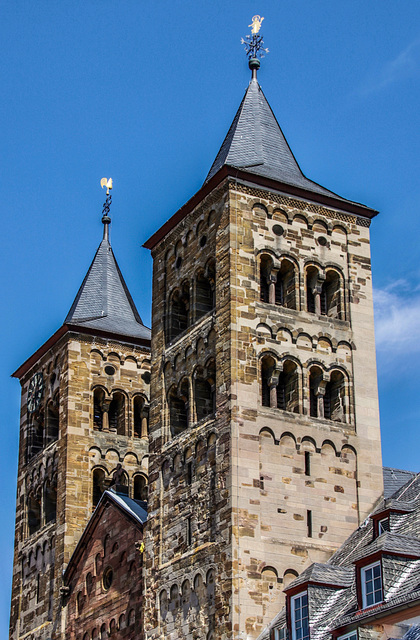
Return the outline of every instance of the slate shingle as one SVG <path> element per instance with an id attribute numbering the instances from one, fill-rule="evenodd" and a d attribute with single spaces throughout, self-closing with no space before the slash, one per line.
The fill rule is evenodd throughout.
<path id="1" fill-rule="evenodd" d="M 104 238 L 99 246 L 92 263 L 65 320 L 65 324 L 89 328 L 135 338 L 150 340 L 150 329 L 144 326 L 119 268 L 108 239 Z"/>
<path id="2" fill-rule="evenodd" d="M 252 79 L 226 137 L 206 178 L 204 185 L 225 165 L 243 169 L 250 173 L 268 178 L 315 193 L 333 197 L 345 202 L 349 201 L 328 190 L 304 176 L 288 144 L 272 110 L 257 80 Z"/>

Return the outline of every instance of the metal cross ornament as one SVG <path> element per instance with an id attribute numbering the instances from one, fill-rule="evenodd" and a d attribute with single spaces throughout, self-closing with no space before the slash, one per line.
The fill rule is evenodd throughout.
<path id="1" fill-rule="evenodd" d="M 259 34 L 262 22 L 264 18 L 258 15 L 254 15 L 252 19 L 251 25 L 249 25 L 252 29 L 252 35 L 248 35 L 241 39 L 241 44 L 245 44 L 245 50 L 249 60 L 253 59 L 262 58 L 264 57 L 264 53 L 268 53 L 269 52 L 268 48 L 264 48 L 264 43 L 262 35 Z"/>

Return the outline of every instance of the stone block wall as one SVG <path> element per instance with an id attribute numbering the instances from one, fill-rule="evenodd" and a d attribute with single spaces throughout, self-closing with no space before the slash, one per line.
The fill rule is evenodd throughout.
<path id="1" fill-rule="evenodd" d="M 37 639 L 62 637 L 61 619 L 61 599 L 62 573 L 92 513 L 93 506 L 92 475 L 95 468 L 100 467 L 109 483 L 118 463 L 122 464 L 132 496 L 135 476 L 141 474 L 147 480 L 148 468 L 148 438 L 135 437 L 133 430 L 133 400 L 140 394 L 148 406 L 149 400 L 150 350 L 133 344 L 68 332 L 55 343 L 21 378 L 22 392 L 14 565 L 13 574 L 10 638 L 14 639 L 33 630 Z M 108 397 L 116 389 L 125 397 L 125 436 L 112 431 L 96 430 L 94 423 L 94 389 L 99 386 Z M 33 438 L 34 416 L 27 411 L 27 397 L 28 387 L 35 372 L 43 374 L 44 386 L 41 407 L 36 416 L 43 412 L 45 433 L 48 425 L 47 412 L 50 405 L 57 404 L 57 432 L 54 440 Z M 50 513 L 53 494 L 49 494 L 49 515 L 46 514 L 45 488 L 57 489 L 54 514 Z M 34 528 L 32 512 L 41 513 L 39 523 Z M 113 375 L 108 375 L 105 370 L 106 365 L 113 365 Z"/>
<path id="2" fill-rule="evenodd" d="M 67 640 L 78 640 L 114 637 L 130 640 L 143 640 L 143 556 L 139 549 L 143 536 L 141 526 L 137 525 L 117 508 L 108 502 L 95 519 L 97 523 L 88 539 L 86 546 L 72 569 L 72 578 L 68 584 L 69 594 L 65 602 L 65 636 Z"/>
<path id="3" fill-rule="evenodd" d="M 313 561 L 324 562 L 375 505 L 383 490 L 374 344 L 368 220 L 228 179 L 179 222 L 153 249 L 152 382 L 150 450 L 150 513 L 146 547 L 148 576 L 146 633 L 148 638 L 175 637 L 213 638 L 256 637 L 281 606 L 283 586 Z M 214 413 L 197 421 L 197 376 L 206 379 L 206 365 L 214 359 Z M 215 265 L 213 309 L 202 316 L 196 310 L 197 275 L 211 261 Z M 209 626 L 200 626 L 194 584 L 199 571 L 207 590 L 214 580 L 214 606 L 206 610 Z"/>

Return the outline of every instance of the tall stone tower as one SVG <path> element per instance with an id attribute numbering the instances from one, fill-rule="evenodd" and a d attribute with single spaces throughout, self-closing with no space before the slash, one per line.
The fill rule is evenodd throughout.
<path id="1" fill-rule="evenodd" d="M 65 638 L 65 620 L 61 619 L 61 592 L 63 571 L 104 488 L 114 482 L 125 486 L 131 497 L 143 499 L 147 484 L 147 431 L 150 373 L 150 330 L 143 325 L 115 259 L 109 240 L 110 219 L 105 210 L 103 239 L 63 326 L 14 373 L 21 383 L 22 389 L 15 543 L 10 630 L 10 638 L 47 639 Z"/>
<path id="2" fill-rule="evenodd" d="M 369 226 L 377 211 L 343 198 L 304 177 L 257 81 L 258 60 L 251 56 L 252 80 L 202 188 L 145 243 L 153 258 L 152 360 L 149 489 L 149 514 L 146 548 L 147 580 L 146 637 L 214 639 L 255 638 L 280 607 L 283 587 L 310 563 L 325 561 L 367 515 L 383 491 L 373 321 Z"/>

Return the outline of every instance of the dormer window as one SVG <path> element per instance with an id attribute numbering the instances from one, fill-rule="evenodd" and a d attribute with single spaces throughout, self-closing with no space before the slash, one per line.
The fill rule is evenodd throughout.
<path id="1" fill-rule="evenodd" d="M 291 611 L 292 640 L 309 640 L 309 622 L 308 599 L 307 591 L 301 593 L 291 597 L 290 601 Z"/>
<path id="2" fill-rule="evenodd" d="M 383 533 L 391 531 L 390 530 L 390 526 L 389 517 L 385 517 L 387 518 L 380 519 L 377 524 L 377 528 L 378 536 L 382 535 Z"/>
<path id="3" fill-rule="evenodd" d="M 380 562 L 376 562 L 365 567 L 361 568 L 362 604 L 364 608 L 370 607 L 383 601 L 382 579 Z"/>

